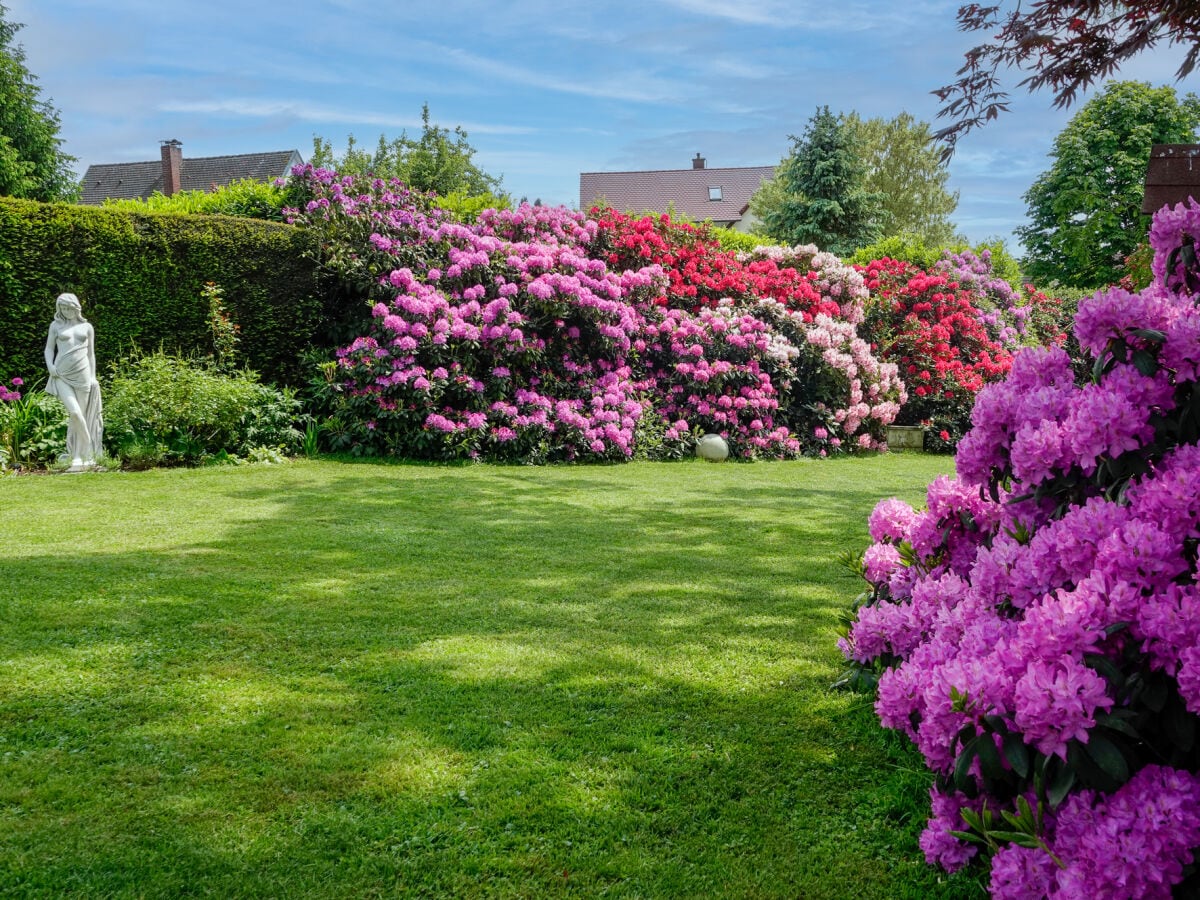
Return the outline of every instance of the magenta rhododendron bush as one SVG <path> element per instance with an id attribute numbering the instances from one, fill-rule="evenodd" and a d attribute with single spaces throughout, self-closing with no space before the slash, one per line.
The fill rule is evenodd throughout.
<path id="1" fill-rule="evenodd" d="M 742 260 L 655 219 L 611 217 L 600 222 L 562 208 L 536 207 L 486 211 L 471 225 L 451 221 L 425 198 L 399 186 L 302 167 L 292 181 L 303 203 L 291 216 L 319 234 L 323 262 L 345 282 L 368 286 L 374 302 L 370 324 L 339 350 L 321 385 L 347 448 L 427 458 L 498 458 L 528 461 L 628 459 L 636 453 L 669 457 L 685 453 L 701 433 L 721 434 L 741 458 L 876 449 L 907 395 L 894 365 L 881 363 L 855 329 L 862 316 L 862 276 L 812 248 Z M 704 303 L 686 289 L 702 281 Z"/>
<path id="2" fill-rule="evenodd" d="M 877 689 L 876 709 L 883 725 L 909 735 L 936 776 L 931 818 L 920 843 L 929 861 L 953 870 L 978 857 L 990 861 L 993 897 L 1169 897 L 1180 882 L 1195 886 L 1193 855 L 1200 843 L 1200 617 L 1197 551 L 1200 537 L 1200 285 L 1193 242 L 1200 239 L 1200 205 L 1192 203 L 1159 213 L 1151 230 L 1156 283 L 1138 295 L 1114 287 L 1081 303 L 1075 325 L 1078 342 L 1094 359 L 1093 378 L 1077 384 L 1067 354 L 1057 347 L 1020 351 L 1006 380 L 981 389 L 957 457 L 958 479 L 938 478 L 928 489 L 927 509 L 919 512 L 894 499 L 881 502 L 868 521 L 873 544 L 862 559 L 870 586 L 840 647 L 853 665 L 845 680 Z"/>

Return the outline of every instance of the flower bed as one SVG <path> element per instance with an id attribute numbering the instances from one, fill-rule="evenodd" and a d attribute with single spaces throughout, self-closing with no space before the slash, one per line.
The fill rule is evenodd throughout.
<path id="1" fill-rule="evenodd" d="M 291 218 L 322 233 L 326 265 L 348 284 L 368 284 L 375 301 L 364 333 L 342 349 L 320 384 L 323 403 L 347 445 L 361 451 L 436 458 L 505 458 L 531 461 L 629 458 L 636 453 L 673 457 L 687 451 L 701 433 L 717 433 L 729 441 L 735 456 L 780 456 L 877 447 L 906 394 L 894 366 L 880 363 L 856 332 L 864 289 L 859 275 L 814 248 L 743 258 L 719 249 L 706 232 L 653 217 L 636 219 L 605 211 L 593 219 L 556 207 L 483 212 L 471 226 L 446 221 L 440 211 L 396 185 L 343 177 L 306 167 L 297 170 L 298 192 L 309 199 Z"/>

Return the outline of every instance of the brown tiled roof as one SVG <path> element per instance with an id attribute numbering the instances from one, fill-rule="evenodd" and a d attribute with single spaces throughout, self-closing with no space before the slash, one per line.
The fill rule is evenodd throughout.
<path id="1" fill-rule="evenodd" d="M 1152 215 L 1165 205 L 1176 205 L 1190 196 L 1200 199 L 1200 145 L 1188 144 L 1161 144 L 1152 146 L 1145 182 L 1145 190 L 1142 212 Z"/>
<path id="2" fill-rule="evenodd" d="M 731 223 L 743 218 L 749 200 L 764 179 L 769 180 L 774 176 L 775 166 L 751 167 L 580 173 L 580 208 L 585 210 L 601 200 L 616 210 L 638 212 L 648 211 L 665 212 L 670 204 L 680 213 L 696 221 L 711 219 L 717 223 Z M 710 200 L 709 188 L 720 188 L 721 200 Z"/>
<path id="3" fill-rule="evenodd" d="M 209 157 L 183 157 L 181 167 L 181 190 L 210 190 L 246 178 L 265 181 L 287 175 L 292 166 L 304 162 L 296 150 Z M 155 161 L 91 165 L 84 176 L 81 204 L 98 204 L 109 198 L 121 199 L 144 198 L 163 188 L 161 159 Z"/>

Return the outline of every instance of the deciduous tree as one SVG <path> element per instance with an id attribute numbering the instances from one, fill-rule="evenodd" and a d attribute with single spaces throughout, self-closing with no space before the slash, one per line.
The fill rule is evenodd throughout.
<path id="1" fill-rule="evenodd" d="M 930 125 L 904 112 L 892 119 L 875 118 L 864 120 L 855 113 L 849 114 L 845 120 L 854 148 L 866 166 L 865 189 L 882 197 L 881 207 L 884 213 L 883 237 L 908 234 L 920 237 L 925 244 L 936 247 L 947 245 L 955 240 L 955 228 L 949 217 L 957 208 L 958 194 L 947 189 L 949 174 L 939 149 L 935 146 Z"/>
<path id="2" fill-rule="evenodd" d="M 1200 99 L 1191 93 L 1180 99 L 1172 87 L 1154 87 L 1142 82 L 1113 82 L 1081 108 L 1054 141 L 1051 168 L 1041 175 L 1025 195 L 1030 223 L 1016 230 L 1027 250 L 1023 272 L 1037 283 L 1055 280 L 1066 286 L 1092 288 L 1117 282 L 1124 273 L 1124 259 L 1132 253 L 1149 228 L 1149 218 L 1141 213 L 1146 171 L 1153 143 L 1193 143 L 1200 123 Z"/>
<path id="3" fill-rule="evenodd" d="M 13 40 L 22 25 L 9 21 L 7 7 L 0 2 L 0 195 L 47 201 L 73 198 L 78 193 L 78 183 L 71 166 L 75 158 L 64 153 L 59 135 L 59 115 L 52 105 L 41 99 L 36 79 L 26 68 L 24 49 Z"/>
<path id="4" fill-rule="evenodd" d="M 456 126 L 452 132 L 431 122 L 428 103 L 422 109 L 422 130 L 419 138 L 410 138 L 405 131 L 390 141 L 381 134 L 374 153 L 359 148 L 353 136 L 349 134 L 347 150 L 340 157 L 333 154 L 329 140 L 314 135 L 313 165 L 332 168 L 343 174 L 360 175 L 369 173 L 385 179 L 397 178 L 413 189 L 434 192 L 442 196 L 458 192 L 470 196 L 489 195 L 502 196 L 501 179 L 484 172 L 474 161 L 475 149 L 470 145 L 466 131 Z"/>

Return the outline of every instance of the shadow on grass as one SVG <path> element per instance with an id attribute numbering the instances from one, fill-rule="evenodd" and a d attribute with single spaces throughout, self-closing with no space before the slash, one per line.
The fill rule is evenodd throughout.
<path id="1" fill-rule="evenodd" d="M 795 497 L 796 515 L 779 514 L 779 495 L 703 469 L 663 491 L 589 468 L 541 479 L 526 469 L 489 470 L 484 477 L 415 468 L 359 470 L 317 483 L 298 477 L 287 492 L 230 486 L 224 502 L 260 513 L 213 540 L 147 550 L 6 559 L 0 571 L 13 593 L 0 606 L 21 640 L 0 638 L 0 760 L 0 881 L 18 893 L 315 896 L 415 894 L 433 896 L 969 896 L 968 881 L 941 883 L 914 855 L 925 781 L 901 745 L 880 740 L 869 708 L 825 690 L 833 674 L 832 613 L 854 589 L 831 564 L 878 494 L 806 488 Z"/>

